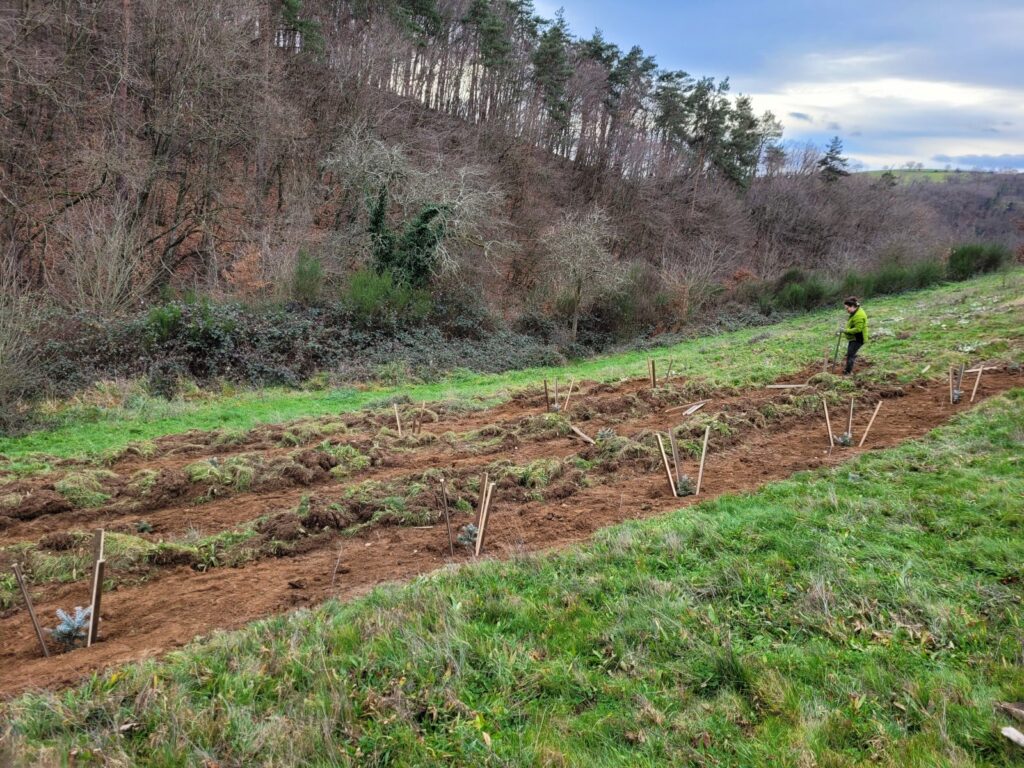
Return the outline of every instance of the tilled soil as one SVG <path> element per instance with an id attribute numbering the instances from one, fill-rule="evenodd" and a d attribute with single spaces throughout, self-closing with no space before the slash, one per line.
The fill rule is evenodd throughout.
<path id="1" fill-rule="evenodd" d="M 103 668 L 159 654 L 216 629 L 236 628 L 254 619 L 332 598 L 351 599 L 377 586 L 473 559 L 466 548 L 455 544 L 455 558 L 450 556 L 444 521 L 424 527 L 376 526 L 342 538 L 332 531 L 306 540 L 286 557 L 265 557 L 236 568 L 223 567 L 203 572 L 168 562 L 137 584 L 124 583 L 103 596 L 100 642 L 90 648 L 42 659 L 26 611 L 20 607 L 0 620 L 0 696 L 9 697 L 34 687 L 60 687 Z M 540 501 L 507 490 L 497 492 L 489 517 L 486 556 L 494 558 L 565 546 L 588 538 L 595 530 L 624 520 L 656 515 L 725 493 L 748 491 L 801 470 L 841 463 L 863 451 L 889 447 L 927 432 L 970 404 L 950 405 L 946 386 L 934 383 L 859 392 L 853 431 L 858 441 L 877 399 L 885 400 L 864 449 L 837 447 L 830 451 L 822 413 L 749 421 L 726 437 L 713 436 L 700 497 L 672 498 L 664 470 L 631 464 L 592 479 L 591 484 L 548 489 Z M 143 517 L 154 526 L 153 536 L 170 536 L 198 524 L 205 534 L 225 530 L 266 515 L 280 515 L 264 524 L 279 540 L 298 535 L 289 516 L 305 494 L 369 479 L 384 480 L 434 469 L 465 475 L 503 457 L 521 465 L 537 458 L 586 457 L 588 449 L 574 437 L 505 440 L 482 450 L 436 443 L 387 455 L 385 460 L 340 482 L 333 478 L 262 493 L 241 493 L 197 506 L 180 500 L 142 514 L 117 508 L 71 511 L 12 521 L 0 534 L 0 543 L 47 540 L 55 543 L 69 529 L 128 526 Z M 640 380 L 619 385 L 585 384 L 569 409 L 574 423 L 593 437 L 600 428 L 611 425 L 622 436 L 679 424 L 680 412 L 666 413 L 666 402 Z M 544 394 L 530 393 L 482 413 L 442 414 L 424 430 L 466 432 L 489 426 L 509 427 L 544 410 Z M 757 389 L 713 398 L 704 408 L 707 413 L 757 414 L 769 403 L 783 403 L 795 393 L 813 394 L 814 390 Z M 204 458 L 202 433 L 161 439 L 159 455 L 142 461 L 130 456 L 112 466 L 115 471 L 142 466 L 160 471 L 180 466 L 182 445 L 192 460 Z M 37 612 L 45 624 L 56 610 L 88 602 L 88 578 L 76 584 L 37 584 L 32 590 Z M 995 370 L 984 374 L 976 402 L 1022 383 L 1020 375 Z M 351 416 L 345 440 L 357 439 L 381 425 L 366 416 Z M 233 446 L 232 451 L 279 450 L 269 427 L 247 445 Z M 833 433 L 845 432 L 847 410 L 832 408 Z M 473 513 L 452 514 L 453 531 L 474 520 Z M 687 457 L 683 471 L 696 479 L 697 463 Z"/>

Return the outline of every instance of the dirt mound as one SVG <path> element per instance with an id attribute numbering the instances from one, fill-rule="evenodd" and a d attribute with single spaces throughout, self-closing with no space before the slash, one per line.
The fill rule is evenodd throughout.
<path id="1" fill-rule="evenodd" d="M 38 488 L 29 491 L 23 499 L 12 509 L 7 512 L 10 517 L 20 520 L 31 520 L 46 515 L 57 515 L 72 511 L 72 506 L 68 500 L 51 488 Z"/>
<path id="2" fill-rule="evenodd" d="M 257 531 L 263 535 L 266 539 L 287 542 L 295 541 L 306 534 L 306 530 L 297 514 L 290 512 L 285 512 L 268 519 L 257 526 Z"/>
<path id="3" fill-rule="evenodd" d="M 58 531 L 44 535 L 40 540 L 38 545 L 40 549 L 44 549 L 52 551 L 66 551 L 77 547 L 80 539 L 76 536 L 66 532 Z"/>

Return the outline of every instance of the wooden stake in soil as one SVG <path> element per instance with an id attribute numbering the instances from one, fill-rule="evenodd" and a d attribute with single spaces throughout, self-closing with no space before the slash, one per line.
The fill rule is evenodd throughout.
<path id="1" fill-rule="evenodd" d="M 487 490 L 489 486 L 489 474 L 484 471 L 480 484 L 480 489 L 478 501 L 478 506 L 476 520 L 476 525 L 478 529 L 480 528 L 484 505 L 486 500 Z"/>
<path id="2" fill-rule="evenodd" d="M 852 444 L 853 432 L 852 424 L 853 426 L 854 405 L 855 399 L 851 398 L 848 423 L 847 435 L 848 435 Z"/>
<path id="3" fill-rule="evenodd" d="M 656 368 L 656 364 L 654 358 L 649 359 L 649 363 L 650 381 L 652 389 L 655 389 L 657 385 Z"/>
<path id="4" fill-rule="evenodd" d="M 830 421 L 829 412 L 828 413 L 827 403 L 824 397 L 822 399 L 827 427 L 830 446 L 830 452 L 834 447 L 834 439 Z"/>
<path id="5" fill-rule="evenodd" d="M 569 388 L 567 394 L 562 410 L 563 413 L 567 413 L 570 399 L 572 394 L 574 384 L 576 383 L 574 377 L 570 382 Z"/>
<path id="6" fill-rule="evenodd" d="M 104 559 L 105 539 L 105 533 L 103 529 L 95 529 L 92 541 L 93 559 L 94 564 L 98 561 Z"/>
<path id="7" fill-rule="evenodd" d="M 89 615 L 89 632 L 85 640 L 85 646 L 88 647 L 94 643 L 99 633 L 99 602 L 100 594 L 103 590 L 103 548 L 106 543 L 106 536 L 101 528 L 96 528 L 92 536 L 92 590 L 89 603 L 92 607 L 92 611 Z"/>
<path id="8" fill-rule="evenodd" d="M 36 615 L 27 586 L 18 563 L 13 563 L 13 569 L 15 578 L 24 599 L 29 615 L 32 624 L 43 653 L 44 657 L 50 657 L 48 648 L 46 644 L 43 632 Z"/>
<path id="9" fill-rule="evenodd" d="M 478 528 L 476 545 L 475 550 L 475 556 L 479 556 L 484 545 L 486 528 L 489 517 L 489 509 L 494 489 L 497 483 L 491 482 L 488 486 L 486 491 L 484 504 L 480 521 Z"/>
<path id="10" fill-rule="evenodd" d="M 450 555 L 454 558 L 454 546 L 450 522 L 449 506 L 446 488 L 446 480 L 442 477 L 440 481 L 444 514 L 450 550 Z"/>
<path id="11" fill-rule="evenodd" d="M 954 369 L 951 365 L 948 373 L 949 395 L 949 399 L 951 406 L 954 402 L 953 393 Z"/>
<path id="12" fill-rule="evenodd" d="M 867 438 L 869 432 L 877 416 L 882 403 L 881 399 L 877 404 L 875 409 L 860 442 L 859 441 L 858 447 L 862 447 Z"/>
<path id="13" fill-rule="evenodd" d="M 93 579 L 91 595 L 91 609 L 86 646 L 91 646 L 98 636 L 100 617 L 99 613 L 103 578 L 105 567 L 104 551 L 105 547 L 105 533 L 103 529 L 96 529 L 93 538 Z"/>
<path id="14" fill-rule="evenodd" d="M 667 477 L 673 497 L 679 498 L 666 453 L 660 433 L 656 435 L 663 462 Z"/>
<path id="15" fill-rule="evenodd" d="M 710 426 L 706 426 L 703 442 L 700 462 L 697 482 L 696 486 L 695 495 L 699 496 L 702 483 L 707 449 L 710 430 Z"/>
<path id="16" fill-rule="evenodd" d="M 105 569 L 105 560 L 100 559 L 95 563 L 91 607 L 89 631 L 86 645 L 89 647 L 97 640 L 99 631 L 102 589 Z"/>
<path id="17" fill-rule="evenodd" d="M 402 436 L 402 426 L 401 422 L 398 408 L 396 402 L 393 406 L 397 429 L 398 437 L 401 438 Z"/>
<path id="18" fill-rule="evenodd" d="M 546 406 L 546 412 L 550 412 L 551 408 L 551 402 L 549 392 L 547 378 L 544 381 L 544 390 Z"/>
<path id="19" fill-rule="evenodd" d="M 680 477 L 680 468 L 677 442 L 674 433 L 674 429 L 670 429 L 668 433 L 674 466 L 676 487 L 678 488 Z"/>
<path id="20" fill-rule="evenodd" d="M 979 368 L 974 386 L 972 390 L 972 394 L 969 402 L 974 402 L 975 398 L 982 375 L 984 368 Z"/>

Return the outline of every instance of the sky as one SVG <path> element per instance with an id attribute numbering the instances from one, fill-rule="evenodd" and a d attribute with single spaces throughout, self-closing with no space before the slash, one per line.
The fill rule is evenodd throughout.
<path id="1" fill-rule="evenodd" d="M 927 168 L 950 167 L 1024 170 L 1024 0 L 863 0 L 843 2 L 836 0 L 689 0 L 681 3 L 652 0 L 534 0 L 538 13 L 550 19 L 561 6 L 575 36 L 589 37 L 595 28 L 623 49 L 638 45 L 664 69 L 681 69 L 695 76 L 729 77 L 733 93 L 751 95 L 756 112 L 772 111 L 785 127 L 784 140 L 825 145 L 836 134 L 842 139 L 846 156 L 865 169 L 900 167 L 911 161 Z"/>

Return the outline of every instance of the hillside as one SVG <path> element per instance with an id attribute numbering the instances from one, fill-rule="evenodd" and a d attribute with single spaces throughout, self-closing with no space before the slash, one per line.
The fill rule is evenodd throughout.
<path id="1" fill-rule="evenodd" d="M 622 51 L 599 35 L 579 37 L 560 18 L 542 19 L 528 0 L 456 2 L 397 0 L 371 4 L 341 0 L 128 2 L 104 0 L 86 5 L 23 4 L 0 17 L 3 83 L 0 171 L 4 286 L 17 285 L 66 316 L 89 315 L 103 322 L 180 295 L 307 303 L 345 296 L 358 306 L 368 289 L 354 277 L 366 268 L 445 299 L 450 315 L 477 311 L 456 288 L 483 299 L 483 308 L 503 323 L 550 324 L 571 344 L 579 326 L 622 337 L 675 327 L 707 312 L 709 303 L 738 276 L 773 280 L 792 266 L 832 274 L 943 257 L 957 242 L 991 239 L 1012 248 L 1020 242 L 1016 209 L 999 206 L 1001 191 L 972 190 L 970 200 L 945 204 L 946 183 L 929 198 L 864 177 L 823 175 L 821 148 L 786 145 L 773 115 L 755 115 L 748 98 L 730 93 L 728 82 L 665 69 L 638 48 Z M 576 256 L 580 251 L 610 257 L 582 273 Z"/>
<path id="2" fill-rule="evenodd" d="M 99 644 L 43 660 L 22 609 L 0 616 L 5 695 L 39 684 L 58 687 L 105 668 L 67 693 L 32 693 L 6 702 L 2 747 L 15 764 L 58 765 L 69 756 L 128 764 L 465 764 L 656 765 L 690 760 L 733 765 L 832 763 L 1010 765 L 1014 755 L 998 734 L 997 700 L 1019 700 L 1024 681 L 1018 660 L 1020 473 L 1022 327 L 1021 274 L 1017 271 L 871 303 L 874 340 L 858 376 L 846 380 L 822 372 L 822 342 L 834 318 L 820 313 L 660 349 L 549 369 L 363 392 L 266 392 L 253 413 L 237 398 L 176 404 L 170 418 L 152 419 L 147 409 L 68 412 L 65 429 L 4 442 L 0 559 L 22 559 L 42 618 L 81 599 L 92 527 L 108 529 L 108 583 Z M 472 521 L 484 471 L 496 485 L 483 563 L 458 542 L 450 555 L 438 482 L 444 477 L 455 533 Z M 710 437 L 701 495 L 672 498 L 655 436 L 666 430 L 678 441 L 683 472 L 694 482 L 705 428 Z M 825 401 L 838 434 L 853 401 L 853 434 L 868 445 L 829 448 L 821 402 Z M 950 404 L 946 368 L 960 362 L 993 366 L 966 379 L 961 403 Z M 542 378 L 561 381 L 560 410 L 546 411 Z M 174 648 L 164 659 L 126 667 L 119 664 Z M 656 388 L 641 373 L 648 357 L 660 372 Z M 377 586 L 448 567 L 405 586 Z M 0 602 L 14 604 L 15 586 L 4 582 Z M 180 648 L 195 635 L 243 626 Z M 599 439 L 591 446 L 573 436 L 571 425 Z M 696 400 L 707 404 L 689 417 L 678 408 Z M 869 412 L 883 403 L 868 438 Z"/>

